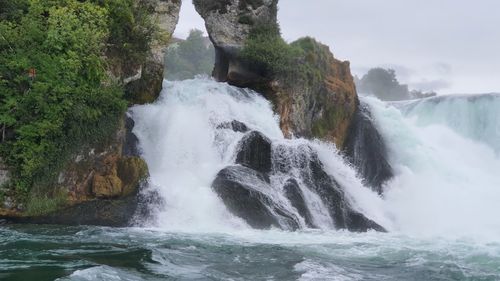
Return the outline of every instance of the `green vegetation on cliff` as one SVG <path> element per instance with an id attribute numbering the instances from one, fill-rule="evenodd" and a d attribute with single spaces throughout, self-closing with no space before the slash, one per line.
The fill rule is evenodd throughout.
<path id="1" fill-rule="evenodd" d="M 147 16 L 147 7 L 143 9 L 132 0 L 102 0 L 88 1 L 66 0 L 7 0 L 0 3 L 0 154 L 11 170 L 12 178 L 9 188 L 10 194 L 26 199 L 29 193 L 51 194 L 50 188 L 69 157 L 83 148 L 104 140 L 114 134 L 121 118 L 125 112 L 127 103 L 123 96 L 123 89 L 108 77 L 107 70 L 110 66 L 104 54 L 117 52 L 133 55 L 135 60 L 145 58 L 153 32 L 151 20 Z M 35 78 L 28 75 L 29 70 L 36 70 Z M 36 212 L 47 204 L 39 202 Z"/>
<path id="2" fill-rule="evenodd" d="M 281 97 L 270 97 L 275 103 L 282 116 L 282 128 L 285 132 L 292 130 L 302 135 L 326 139 L 333 141 L 340 147 L 342 146 L 348 129 L 351 117 L 357 106 L 357 97 L 348 62 L 343 62 L 335 59 L 328 46 L 321 43 L 310 37 L 301 38 L 289 44 L 281 37 L 278 25 L 257 25 L 251 31 L 240 54 L 242 61 L 246 63 L 249 69 L 267 80 L 278 80 L 281 88 L 278 92 Z M 303 111 L 290 114 L 293 106 L 303 107 Z M 306 124 L 299 128 L 291 128 L 299 123 Z M 304 120 L 304 116 L 308 116 L 308 120 Z M 315 110 L 310 109 L 317 106 Z"/>
<path id="3" fill-rule="evenodd" d="M 327 55 L 319 46 L 318 42 L 309 37 L 302 38 L 289 44 L 281 37 L 280 30 L 277 25 L 257 25 L 251 32 L 240 54 L 243 60 L 248 63 L 253 70 L 257 70 L 262 76 L 282 79 L 285 82 L 291 82 L 308 85 L 314 84 L 318 82 L 322 79 L 322 64 L 327 63 L 327 60 L 321 60 Z"/>
<path id="4" fill-rule="evenodd" d="M 253 70 L 257 70 L 264 76 L 276 76 L 283 73 L 294 71 L 296 66 L 295 62 L 302 54 L 299 48 L 289 45 L 281 36 L 279 27 L 276 25 L 258 25 L 253 28 L 240 54 L 243 60 L 247 62 Z"/>

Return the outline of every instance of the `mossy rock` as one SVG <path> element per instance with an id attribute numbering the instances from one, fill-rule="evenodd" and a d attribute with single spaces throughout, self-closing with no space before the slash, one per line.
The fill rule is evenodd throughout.
<path id="1" fill-rule="evenodd" d="M 127 157 L 121 159 L 118 163 L 117 172 L 118 176 L 121 180 L 122 184 L 122 196 L 126 196 L 134 192 L 137 188 L 141 181 L 145 179 L 148 175 L 148 168 L 146 162 L 142 158 L 138 157 Z"/>

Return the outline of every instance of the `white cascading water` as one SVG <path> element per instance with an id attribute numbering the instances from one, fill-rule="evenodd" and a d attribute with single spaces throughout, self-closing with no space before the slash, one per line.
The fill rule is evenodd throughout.
<path id="1" fill-rule="evenodd" d="M 267 100 L 252 91 L 240 89 L 204 78 L 177 82 L 164 81 L 164 89 L 158 101 L 153 104 L 134 107 L 131 112 L 135 121 L 134 133 L 138 136 L 142 153 L 150 168 L 150 182 L 159 192 L 165 203 L 158 216 L 157 226 L 170 230 L 197 231 L 230 231 L 249 228 L 242 220 L 231 215 L 211 188 L 211 183 L 221 169 L 234 163 L 237 145 L 244 134 L 227 129 L 216 128 L 221 124 L 235 120 L 245 123 L 250 129 L 260 131 L 273 141 L 273 151 L 282 150 L 281 155 L 293 160 L 295 152 L 282 153 L 288 149 L 292 151 L 305 144 L 316 151 L 325 168 L 345 189 L 347 198 L 355 208 L 390 231 L 397 231 L 417 235 L 468 235 L 483 234 L 500 235 L 500 221 L 496 218 L 500 210 L 500 162 L 495 144 L 499 142 L 499 113 L 494 110 L 500 107 L 499 97 L 478 106 L 467 101 L 451 102 L 447 100 L 388 105 L 373 98 L 362 98 L 370 107 L 375 123 L 387 143 L 390 161 L 396 175 L 386 186 L 386 193 L 381 197 L 363 185 L 351 167 L 344 162 L 333 145 L 301 139 L 285 140 L 280 130 L 278 119 Z M 307 204 L 317 225 L 324 230 L 332 228 L 332 221 L 317 195 L 301 187 Z M 291 212 L 297 214 L 281 193 L 282 183 L 291 175 L 299 174 L 293 169 L 286 175 L 274 174 L 271 178 L 271 189 L 264 192 Z M 468 112 L 461 123 L 450 112 Z M 473 115 L 477 117 L 473 123 L 467 123 Z"/>
<path id="2" fill-rule="evenodd" d="M 218 172 L 223 168 L 234 163 L 237 145 L 244 134 L 230 129 L 219 129 L 220 125 L 235 120 L 242 122 L 252 130 L 260 131 L 273 141 L 273 150 L 281 150 L 280 156 L 292 159 L 295 150 L 304 145 L 308 145 L 321 152 L 320 157 L 331 173 L 338 181 L 349 185 L 348 196 L 358 210 L 387 227 L 384 217 L 379 208 L 373 208 L 381 199 L 370 190 L 362 186 L 361 182 L 350 167 L 345 165 L 333 146 L 318 142 L 313 142 L 302 139 L 286 140 L 279 127 L 279 118 L 273 113 L 270 103 L 255 92 L 234 87 L 205 78 L 175 82 L 165 81 L 161 97 L 153 104 L 134 107 L 131 112 L 135 122 L 134 133 L 138 136 L 142 153 L 150 168 L 150 183 L 157 188 L 165 203 L 164 209 L 158 214 L 157 226 L 171 230 L 196 231 L 222 231 L 248 227 L 242 220 L 231 215 L 211 188 L 211 184 Z M 301 218 L 283 195 L 282 184 L 291 176 L 300 174 L 296 165 L 292 163 L 290 172 L 285 175 L 275 174 L 271 176 L 271 189 L 256 188 L 272 198 L 275 203 L 281 206 L 295 216 Z M 307 204 L 318 227 L 330 230 L 334 225 L 318 196 L 301 186 Z M 301 227 L 305 227 L 305 222 L 300 220 Z"/>
<path id="3" fill-rule="evenodd" d="M 494 239 L 500 237 L 500 221 L 498 217 L 500 210 L 500 159 L 498 155 L 500 144 L 500 95 L 445 96 L 389 105 L 372 98 L 363 98 L 370 106 L 374 119 L 388 146 L 390 162 L 395 170 L 396 176 L 385 188 L 385 209 L 399 230 L 405 233 L 429 235 L 464 236 L 482 236 Z"/>

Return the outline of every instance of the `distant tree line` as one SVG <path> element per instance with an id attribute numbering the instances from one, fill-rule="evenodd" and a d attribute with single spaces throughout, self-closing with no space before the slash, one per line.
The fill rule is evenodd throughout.
<path id="1" fill-rule="evenodd" d="M 190 33 L 186 40 L 179 40 L 179 42 L 172 44 L 167 50 L 165 57 L 165 78 L 169 80 L 181 80 L 194 78 L 197 75 L 203 74 L 210 75 L 214 66 L 215 56 L 215 51 L 213 46 L 209 39 L 203 36 L 203 32 L 194 28 Z"/>
<path id="2" fill-rule="evenodd" d="M 372 68 L 360 79 L 355 76 L 355 81 L 358 92 L 362 93 L 371 94 L 382 100 L 389 101 L 396 101 L 421 98 L 436 96 L 436 92 L 424 92 L 417 90 L 409 90 L 408 85 L 400 83 L 397 79 L 395 70 L 391 69 L 376 68 Z"/>

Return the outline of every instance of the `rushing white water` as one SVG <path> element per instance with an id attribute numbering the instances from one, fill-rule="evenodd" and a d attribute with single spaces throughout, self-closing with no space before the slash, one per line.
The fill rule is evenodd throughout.
<path id="1" fill-rule="evenodd" d="M 292 175 L 300 181 L 300 152 L 304 147 L 312 149 L 317 153 L 327 172 L 336 179 L 344 189 L 347 199 L 354 208 L 389 230 L 413 235 L 478 236 L 496 240 L 500 235 L 500 221 L 496 218 L 500 210 L 500 161 L 498 153 L 500 115 L 496 109 L 500 104 L 498 96 L 441 98 L 389 105 L 372 98 L 362 98 L 370 107 L 375 123 L 387 143 L 390 161 L 395 171 L 395 178 L 386 184 L 384 196 L 380 196 L 364 186 L 351 167 L 344 162 L 333 145 L 317 141 L 284 139 L 278 124 L 278 117 L 273 112 L 270 103 L 254 92 L 199 78 L 178 82 L 165 82 L 161 97 L 155 104 L 133 107 L 132 112 L 136 125 L 133 132 L 139 137 L 141 150 L 150 168 L 151 184 L 157 188 L 166 205 L 158 215 L 157 226 L 168 230 L 229 232 L 249 228 L 242 220 L 230 214 L 212 189 L 211 184 L 219 170 L 234 163 L 237 146 L 244 134 L 228 129 L 221 129 L 219 125 L 236 120 L 245 123 L 250 129 L 260 131 L 272 140 L 274 155 L 287 163 L 288 170 L 285 174 L 275 173 L 271 176 L 271 188 L 259 189 L 294 216 L 300 216 L 283 195 L 282 185 Z M 331 229 L 334 223 L 317 195 L 300 185 L 316 225 L 323 229 Z M 302 228 L 307 227 L 302 219 L 298 222 Z"/>
<path id="2" fill-rule="evenodd" d="M 132 112 L 135 123 L 134 132 L 140 140 L 140 148 L 150 168 L 150 180 L 152 185 L 157 187 L 166 204 L 158 217 L 157 225 L 167 229 L 190 231 L 220 231 L 247 227 L 242 221 L 229 213 L 222 202 L 211 188 L 211 184 L 218 172 L 223 168 L 234 163 L 237 145 L 244 134 L 228 129 L 221 129 L 221 125 L 236 120 L 244 123 L 252 130 L 259 131 L 272 140 L 273 152 L 276 161 L 287 167 L 286 171 L 280 171 L 271 175 L 270 185 L 265 187 L 258 186 L 258 182 L 251 179 L 243 179 L 256 189 L 270 197 L 277 206 L 299 219 L 300 228 L 305 228 L 306 224 L 297 211 L 284 196 L 282 188 L 284 182 L 291 177 L 297 179 L 316 226 L 325 229 L 333 229 L 333 222 L 318 195 L 305 188 L 301 181 L 304 162 L 299 160 L 309 156 L 311 149 L 317 151 L 328 172 L 336 178 L 342 186 L 347 186 L 347 196 L 354 208 L 366 214 L 370 218 L 390 227 L 390 222 L 385 219 L 379 208 L 372 207 L 381 204 L 381 199 L 369 189 L 364 187 L 351 168 L 345 164 L 333 146 L 318 142 L 313 142 L 301 139 L 285 140 L 279 126 L 278 117 L 273 113 L 270 103 L 258 94 L 249 90 L 244 90 L 211 80 L 200 78 L 178 82 L 165 82 L 163 91 L 160 98 L 155 104 L 133 107 Z"/>
<path id="3" fill-rule="evenodd" d="M 385 200 L 385 208 L 399 231 L 414 234 L 456 236 L 478 236 L 489 239 L 498 239 L 500 235 L 500 221 L 497 214 L 500 213 L 500 159 L 495 152 L 500 142 L 500 96 L 488 95 L 484 96 L 459 96 L 441 97 L 412 102 L 390 106 L 372 98 L 364 98 L 370 105 L 375 120 L 388 145 L 391 163 L 397 175 L 386 187 Z"/>

